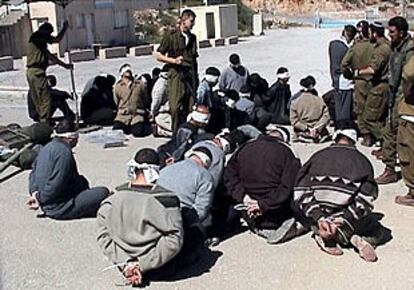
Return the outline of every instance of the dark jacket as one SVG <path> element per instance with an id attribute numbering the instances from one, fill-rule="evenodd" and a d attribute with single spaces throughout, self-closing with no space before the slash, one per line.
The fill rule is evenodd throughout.
<path id="1" fill-rule="evenodd" d="M 320 218 L 337 217 L 343 218 L 345 222 L 340 232 L 347 241 L 352 234 L 358 221 L 364 216 L 371 212 L 373 208 L 373 201 L 378 197 L 378 187 L 375 181 L 373 169 L 369 160 L 353 146 L 333 144 L 329 147 L 322 150 L 314 154 L 304 165 L 299 172 L 296 183 L 294 193 L 294 204 L 295 212 L 310 222 L 310 225 L 316 225 Z"/>
<path id="2" fill-rule="evenodd" d="M 270 88 L 267 93 L 268 97 L 270 98 L 270 102 L 266 110 L 272 114 L 272 123 L 275 124 L 290 125 L 289 114 L 288 103 L 291 97 L 291 93 L 290 86 L 279 81 L 276 81 Z"/>
<path id="3" fill-rule="evenodd" d="M 74 204 L 74 197 L 89 187 L 85 178 L 79 175 L 76 163 L 71 150 L 70 146 L 55 138 L 42 149 L 34 163 L 32 171 L 29 178 L 29 192 L 32 193 L 38 191 L 37 197 L 41 207 L 45 214 L 52 217 L 62 214 Z"/>
<path id="4" fill-rule="evenodd" d="M 291 210 L 289 204 L 292 198 L 294 182 L 298 171 L 300 167 L 300 162 L 295 156 L 289 146 L 274 137 L 262 135 L 257 140 L 247 143 L 238 150 L 231 158 L 225 170 L 224 177 L 224 181 L 228 191 L 232 198 L 239 203 L 243 202 L 243 198 L 247 194 L 252 198 L 257 200 L 262 211 L 263 215 L 254 220 L 250 220 L 246 217 L 247 222 L 257 228 L 278 228 L 282 222 L 291 216 Z"/>
<path id="5" fill-rule="evenodd" d="M 332 87 L 338 90 L 339 88 L 339 80 L 341 73 L 341 64 L 342 60 L 346 53 L 348 49 L 348 47 L 344 41 L 340 39 L 336 39 L 338 40 L 334 40 L 329 43 L 329 50 L 330 68 L 330 72 L 332 83 Z"/>
<path id="6" fill-rule="evenodd" d="M 198 136 L 205 133 L 203 129 L 198 128 L 189 122 L 186 122 L 180 126 L 173 138 L 166 143 L 158 147 L 158 151 L 163 162 L 170 157 L 173 157 L 175 161 L 182 160 L 185 152 L 191 148 L 196 142 Z"/>

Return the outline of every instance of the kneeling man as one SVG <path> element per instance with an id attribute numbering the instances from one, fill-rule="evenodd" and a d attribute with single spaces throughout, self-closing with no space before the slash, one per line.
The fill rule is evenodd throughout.
<path id="1" fill-rule="evenodd" d="M 294 199 L 293 206 L 298 219 L 304 226 L 312 229 L 314 233 L 314 238 L 323 251 L 333 255 L 342 255 L 341 246 L 351 245 L 356 248 L 362 258 L 371 262 L 375 261 L 377 257 L 372 244 L 376 243 L 373 230 L 370 226 L 373 222 L 369 215 L 373 208 L 373 202 L 378 196 L 378 187 L 374 178 L 372 165 L 366 157 L 356 149 L 357 133 L 355 129 L 343 129 L 336 132 L 334 136 L 335 143 L 329 147 L 315 153 L 299 172 L 294 192 Z M 369 237 L 364 239 L 360 236 Z"/>
<path id="2" fill-rule="evenodd" d="M 185 210 L 181 210 L 179 200 L 175 194 L 155 184 L 159 176 L 159 157 L 155 150 L 146 148 L 140 150 L 128 164 L 131 181 L 118 187 L 116 193 L 102 202 L 97 218 L 98 228 L 98 243 L 104 254 L 123 274 L 130 284 L 137 286 L 142 285 L 144 280 L 164 278 L 174 274 L 180 269 L 193 262 L 198 255 L 198 251 L 203 240 L 199 229 L 188 221 Z M 185 238 L 185 236 L 191 237 L 191 240 Z"/>
<path id="3" fill-rule="evenodd" d="M 267 239 L 268 244 L 276 244 L 285 241 L 287 231 L 294 223 L 292 212 L 290 207 L 290 203 L 293 196 L 293 188 L 296 176 L 300 166 L 300 162 L 295 156 L 288 144 L 289 138 L 289 132 L 284 128 L 271 125 L 271 127 L 267 135 L 261 135 L 255 140 L 247 143 L 243 146 L 232 156 L 224 173 L 224 181 L 229 194 L 238 204 L 234 208 L 241 210 L 243 215 L 243 219 L 247 222 L 251 231 Z"/>

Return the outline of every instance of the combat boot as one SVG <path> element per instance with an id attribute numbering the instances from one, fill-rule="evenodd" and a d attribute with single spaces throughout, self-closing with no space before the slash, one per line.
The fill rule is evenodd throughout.
<path id="1" fill-rule="evenodd" d="M 387 166 L 386 167 L 383 173 L 375 179 L 378 185 L 379 184 L 388 184 L 397 182 L 399 180 L 399 176 L 395 170 L 394 168 Z"/>

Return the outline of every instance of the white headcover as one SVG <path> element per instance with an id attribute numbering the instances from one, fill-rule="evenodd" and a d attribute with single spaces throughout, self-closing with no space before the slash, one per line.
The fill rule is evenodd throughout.
<path id="1" fill-rule="evenodd" d="M 233 99 L 227 98 L 229 99 L 225 102 L 226 106 L 230 108 L 230 109 L 234 109 L 236 105 L 236 101 L 233 100 Z"/>
<path id="2" fill-rule="evenodd" d="M 280 73 L 276 75 L 278 79 L 285 79 L 290 78 L 290 73 L 288 72 L 283 72 L 285 73 Z"/>
<path id="3" fill-rule="evenodd" d="M 131 178 L 135 178 L 135 171 L 138 170 L 142 170 L 147 183 L 154 183 L 159 177 L 159 167 L 158 165 L 143 163 L 138 163 L 133 159 L 132 159 L 127 163 L 128 169 L 128 176 Z"/>
<path id="4" fill-rule="evenodd" d="M 61 133 L 57 133 L 55 130 L 52 135 L 52 137 L 63 138 L 77 138 L 79 137 L 79 133 L 78 131 L 72 132 Z"/>
<path id="5" fill-rule="evenodd" d="M 206 114 L 196 111 L 194 111 L 189 114 L 190 119 L 191 119 L 197 122 L 202 124 L 206 124 L 208 123 L 210 118 L 210 114 Z"/>
<path id="6" fill-rule="evenodd" d="M 217 76 L 206 74 L 204 78 L 207 82 L 214 84 L 216 84 L 218 81 L 219 77 Z"/>
<path id="7" fill-rule="evenodd" d="M 122 77 L 123 77 L 124 74 L 129 71 L 132 73 L 132 67 L 130 65 L 126 65 L 122 67 L 119 73 L 121 78 Z"/>
<path id="8" fill-rule="evenodd" d="M 354 142 L 356 143 L 358 139 L 357 133 L 355 129 L 344 129 L 342 130 L 338 130 L 334 133 L 333 138 L 335 140 L 337 139 L 339 135 L 342 135 L 349 138 L 350 139 Z"/>
<path id="9" fill-rule="evenodd" d="M 289 137 L 283 129 L 282 129 L 278 126 L 274 124 L 269 124 L 266 128 L 266 133 L 269 134 L 276 131 L 277 132 L 282 136 L 282 140 L 287 143 L 289 143 Z"/>
<path id="10" fill-rule="evenodd" d="M 216 138 L 220 141 L 220 142 L 222 146 L 223 150 L 225 154 L 229 153 L 231 149 L 230 146 L 230 144 L 228 140 L 224 138 L 223 138 L 220 134 L 215 137 Z"/>
<path id="11" fill-rule="evenodd" d="M 200 151 L 197 151 L 197 149 L 190 149 L 185 153 L 184 157 L 187 159 L 194 155 L 201 159 L 204 164 L 205 164 L 206 168 L 209 168 L 211 164 L 212 161 L 208 155 Z"/>

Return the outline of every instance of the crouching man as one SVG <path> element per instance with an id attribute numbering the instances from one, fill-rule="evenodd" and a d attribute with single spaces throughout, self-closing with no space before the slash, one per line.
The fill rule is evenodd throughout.
<path id="1" fill-rule="evenodd" d="M 159 156 L 153 149 L 141 149 L 128 164 L 131 181 L 118 187 L 116 193 L 102 202 L 97 218 L 98 228 L 98 243 L 104 254 L 122 273 L 129 283 L 136 286 L 141 285 L 146 281 L 168 277 L 195 260 L 202 243 L 201 234 L 197 227 L 187 221 L 186 211 L 180 209 L 180 202 L 175 194 L 155 184 L 159 176 Z M 191 241 L 185 239 L 185 235 L 191 237 Z"/>
<path id="2" fill-rule="evenodd" d="M 76 219 L 86 217 L 95 217 L 100 204 L 109 194 L 108 188 L 102 187 L 89 188 L 89 184 L 85 177 L 79 175 L 75 159 L 71 150 L 77 145 L 78 139 L 78 132 L 73 122 L 65 120 L 58 124 L 54 134 L 54 139 L 41 149 L 32 167 L 33 168 L 29 178 L 29 192 L 31 196 L 26 203 L 30 209 L 36 210 L 40 207 L 45 216 L 55 219 L 60 220 Z"/>
<path id="3" fill-rule="evenodd" d="M 333 255 L 343 255 L 342 246 L 352 245 L 364 260 L 372 262 L 378 260 L 373 245 L 377 243 L 374 219 L 369 215 L 373 208 L 373 202 L 378 196 L 378 187 L 374 179 L 372 166 L 367 158 L 356 149 L 357 134 L 354 129 L 343 129 L 337 131 L 334 136 L 335 144 L 314 154 L 299 172 L 294 191 L 294 199 L 293 206 L 298 219 L 304 226 L 312 229 L 317 243 L 323 251 Z M 368 237 L 363 239 L 361 236 Z"/>
<path id="4" fill-rule="evenodd" d="M 234 208 L 241 211 L 243 218 L 248 224 L 251 231 L 266 239 L 269 244 L 276 244 L 285 241 L 289 230 L 295 223 L 290 205 L 293 195 L 293 190 L 295 179 L 300 167 L 300 162 L 295 156 L 288 144 L 289 138 L 289 133 L 284 127 L 270 126 L 268 134 L 259 136 L 256 140 L 247 143 L 234 153 L 227 166 L 224 173 L 224 181 L 229 195 L 238 203 Z"/>

